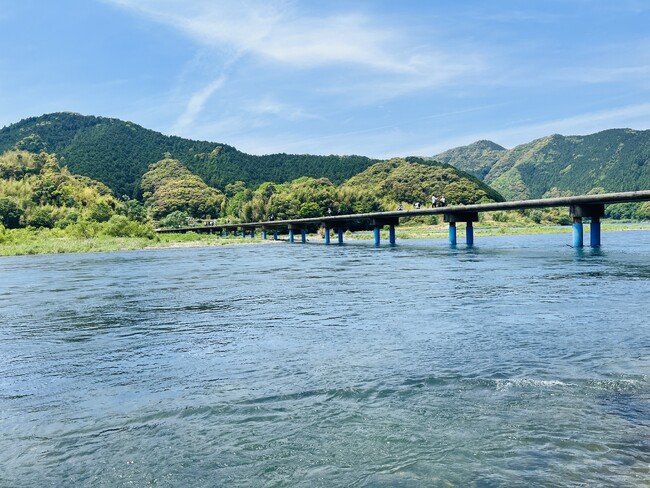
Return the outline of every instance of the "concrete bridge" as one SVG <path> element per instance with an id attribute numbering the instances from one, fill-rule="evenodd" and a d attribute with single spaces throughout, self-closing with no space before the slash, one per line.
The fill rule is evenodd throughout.
<path id="1" fill-rule="evenodd" d="M 239 234 L 245 237 L 247 233 L 254 237 L 256 229 L 261 231 L 263 239 L 267 239 L 267 231 L 273 231 L 273 239 L 277 240 L 279 230 L 288 229 L 290 242 L 294 242 L 296 233 L 301 234 L 301 242 L 306 242 L 306 230 L 308 226 L 318 225 L 325 229 L 325 244 L 330 245 L 330 231 L 335 229 L 338 243 L 343 243 L 344 232 L 352 222 L 369 221 L 374 229 L 374 244 L 380 246 L 380 230 L 385 226 L 389 226 L 389 243 L 395 245 L 395 227 L 399 224 L 400 218 L 433 215 L 443 215 L 444 221 L 449 223 L 449 241 L 452 246 L 457 244 L 456 223 L 466 223 L 466 244 L 471 246 L 474 242 L 473 223 L 479 221 L 479 212 L 530 209 L 534 208 L 567 207 L 573 220 L 573 247 L 583 247 L 583 218 L 590 218 L 590 247 L 599 247 L 601 243 L 600 219 L 604 216 L 605 204 L 650 201 L 650 190 L 639 191 L 516 201 L 417 209 L 317 217 L 309 218 L 226 224 L 219 224 L 156 230 L 160 233 L 207 232 L 216 233 L 220 235 Z"/>

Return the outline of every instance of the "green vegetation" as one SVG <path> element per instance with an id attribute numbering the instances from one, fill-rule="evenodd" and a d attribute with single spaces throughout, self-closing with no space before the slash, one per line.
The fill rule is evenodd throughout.
<path id="1" fill-rule="evenodd" d="M 184 227 L 198 219 L 237 222 L 314 217 L 329 214 L 364 213 L 395 209 L 401 204 L 412 206 L 420 197 L 425 203 L 430 192 L 437 191 L 448 196 L 450 202 L 467 204 L 501 197 L 487 186 L 448 165 L 398 159 L 376 164 L 338 187 L 327 178 L 301 177 L 286 183 L 266 182 L 252 188 L 242 181 L 230 182 L 222 192 L 209 186 L 180 162 L 169 155 L 149 167 L 139 183 L 143 202 L 125 197 L 118 199 L 104 184 L 84 176 L 73 175 L 67 167 L 61 167 L 55 155 L 43 152 L 37 154 L 14 150 L 0 156 L 0 213 L 2 254 L 104 250 L 119 248 L 136 249 L 153 245 L 162 245 L 170 240 L 185 241 L 188 237 L 177 238 L 155 236 L 153 223 L 156 218 L 162 228 Z M 369 223 L 361 222 L 353 228 L 363 229 Z M 429 217 L 422 222 L 431 223 L 437 219 Z"/>
<path id="2" fill-rule="evenodd" d="M 47 231 L 58 239 L 68 238 L 121 237 L 129 236 L 150 239 L 154 238 L 154 228 L 141 203 L 133 200 L 117 200 L 105 185 L 86 177 L 72 175 L 67 168 L 61 168 L 55 156 L 45 153 L 34 154 L 23 151 L 10 151 L 0 157 L 0 224 L 1 228 L 0 243 L 4 245 L 13 242 L 29 241 L 32 234 L 36 236 Z"/>
<path id="3" fill-rule="evenodd" d="M 0 130 L 0 191 L 0 254 L 15 254 L 144 248 L 152 246 L 241 242 L 201 235 L 155 235 L 154 224 L 168 228 L 184 227 L 200 219 L 236 223 L 382 211 L 430 205 L 432 195 L 444 196 L 450 205 L 504 200 L 501 194 L 480 180 L 491 181 L 511 198 L 544 197 L 650 188 L 650 131 L 611 130 L 585 137 L 552 136 L 508 150 L 486 140 L 441 154 L 440 162 L 411 158 L 377 161 L 357 156 L 268 155 L 251 157 L 227 145 L 166 136 L 116 119 L 61 113 L 23 120 Z M 566 209 L 540 209 L 515 212 L 482 213 L 477 229 L 485 227 L 499 233 L 506 227 L 528 228 L 571 224 Z M 404 219 L 399 232 L 416 236 L 430 231 L 447 232 L 437 215 Z M 637 221 L 650 219 L 650 203 L 608 205 L 608 218 Z M 369 222 L 352 223 L 351 231 L 368 229 Z M 470 174 L 455 168 L 448 161 L 465 168 Z"/>
<path id="4" fill-rule="evenodd" d="M 193 218 L 210 218 L 219 214 L 225 203 L 225 196 L 216 189 L 208 187 L 200 178 L 189 171 L 177 160 L 166 158 L 150 166 L 149 170 L 142 176 L 141 187 L 146 205 L 155 220 L 173 213 L 184 213 Z"/>
<path id="5" fill-rule="evenodd" d="M 43 151 L 57 155 L 62 164 L 66 165 L 72 173 L 84 175 L 104 183 L 117 195 L 127 195 L 131 198 L 139 198 L 140 181 L 151 165 L 167 155 L 179 161 L 208 185 L 223 190 L 227 185 L 242 180 L 248 187 L 255 187 L 267 181 L 279 183 L 288 182 L 303 176 L 318 178 L 325 177 L 337 185 L 378 161 L 360 156 L 324 156 L 279 154 L 259 156 L 245 154 L 228 145 L 204 141 L 197 141 L 164 135 L 129 122 L 109 118 L 89 116 L 71 113 L 54 113 L 23 120 L 0 130 L 0 153 L 11 150 L 21 150 L 38 153 Z"/>
<path id="6" fill-rule="evenodd" d="M 540 198 L 561 194 L 570 195 L 650 189 L 650 130 L 642 131 L 627 129 L 612 129 L 585 136 L 571 136 L 551 135 L 508 150 L 488 141 L 480 141 L 471 145 L 453 149 L 432 158 L 456 166 L 480 178 L 509 199 Z"/>
<path id="7" fill-rule="evenodd" d="M 365 191 L 382 201 L 387 208 L 394 208 L 397 203 L 404 202 L 410 204 L 414 204 L 418 202 L 423 205 L 430 205 L 432 195 L 445 196 L 447 204 L 471 204 L 489 201 L 503 201 L 503 197 L 497 192 L 487 186 L 474 177 L 447 164 L 432 162 L 425 164 L 419 158 L 407 158 L 407 160 L 396 159 L 376 164 L 360 174 L 353 177 L 341 187 L 346 191 Z"/>

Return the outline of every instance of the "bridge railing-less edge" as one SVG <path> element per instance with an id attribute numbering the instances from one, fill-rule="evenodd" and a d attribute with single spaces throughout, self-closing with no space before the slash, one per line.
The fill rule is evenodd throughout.
<path id="1" fill-rule="evenodd" d="M 405 210 L 316 217 L 308 218 L 225 224 L 219 224 L 171 229 L 156 229 L 160 233 L 209 232 L 222 236 L 237 235 L 254 237 L 256 229 L 261 229 L 263 239 L 267 239 L 267 231 L 272 230 L 274 240 L 278 240 L 279 229 L 288 229 L 290 243 L 295 241 L 295 231 L 300 234 L 302 243 L 306 242 L 306 226 L 317 224 L 325 229 L 325 245 L 330 245 L 330 230 L 336 230 L 339 244 L 343 244 L 343 233 L 351 222 L 367 220 L 372 222 L 375 246 L 380 246 L 380 229 L 389 225 L 389 243 L 395 245 L 395 226 L 399 225 L 400 218 L 433 215 L 443 215 L 444 221 L 449 224 L 449 241 L 452 246 L 457 246 L 456 224 L 463 221 L 466 225 L 466 244 L 471 247 L 474 242 L 473 223 L 478 221 L 479 212 L 531 209 L 536 208 L 567 207 L 573 220 L 573 247 L 583 247 L 583 226 L 582 219 L 586 217 L 591 219 L 590 232 L 590 247 L 599 247 L 601 243 L 600 219 L 604 216 L 605 204 L 650 201 L 650 190 L 638 191 L 526 200 Z"/>

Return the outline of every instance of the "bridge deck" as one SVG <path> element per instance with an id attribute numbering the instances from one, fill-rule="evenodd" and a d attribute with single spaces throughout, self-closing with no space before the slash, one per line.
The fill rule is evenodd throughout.
<path id="1" fill-rule="evenodd" d="M 173 229 L 160 229 L 156 232 L 165 233 L 170 233 L 194 231 L 212 231 L 244 229 L 249 230 L 260 228 L 269 229 L 293 226 L 297 228 L 311 224 L 323 224 L 330 227 L 334 227 L 348 221 L 366 220 L 387 221 L 399 221 L 399 218 L 432 215 L 455 215 L 476 212 L 515 210 L 538 208 L 561 207 L 579 205 L 600 205 L 631 202 L 650 201 L 650 190 L 638 191 L 551 198 L 464 205 L 380 212 L 325 216 L 309 218 L 264 221 L 189 227 Z"/>

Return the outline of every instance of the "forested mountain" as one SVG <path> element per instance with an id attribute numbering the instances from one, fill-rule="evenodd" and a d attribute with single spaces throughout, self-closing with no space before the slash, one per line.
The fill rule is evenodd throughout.
<path id="1" fill-rule="evenodd" d="M 412 204 L 418 202 L 424 205 L 430 205 L 431 196 L 435 195 L 439 198 L 444 196 L 448 204 L 473 204 L 486 201 L 503 201 L 503 197 L 498 193 L 475 177 L 448 164 L 435 162 L 425 165 L 420 158 L 407 158 L 405 159 L 394 159 L 376 164 L 352 178 L 342 185 L 343 189 L 369 192 L 377 198 L 393 204 L 401 202 Z"/>
<path id="2" fill-rule="evenodd" d="M 245 187 L 253 189 L 265 182 L 286 183 L 302 177 L 326 178 L 334 185 L 341 184 L 379 161 L 361 156 L 324 156 L 277 154 L 262 156 L 249 155 L 225 144 L 167 136 L 131 123 L 115 119 L 67 113 L 55 113 L 27 119 L 0 129 L 0 153 L 11 150 L 23 150 L 35 153 L 43 151 L 56 155 L 59 162 L 73 173 L 90 177 L 107 185 L 115 195 L 142 198 L 141 179 L 151 165 L 163 159 L 176 160 L 208 185 L 225 192 L 227 185 L 242 182 Z M 625 129 L 613 129 L 586 136 L 548 136 L 508 150 L 490 141 L 481 141 L 441 153 L 431 159 L 451 164 L 483 181 L 508 199 L 533 198 L 556 195 L 611 191 L 625 191 L 650 188 L 650 132 Z M 434 161 L 420 161 L 424 165 L 435 166 Z"/>
<path id="3" fill-rule="evenodd" d="M 469 145 L 451 149 L 433 157 L 432 159 L 450 164 L 469 173 L 482 180 L 487 176 L 491 169 L 499 160 L 507 150 L 501 146 L 491 141 L 484 140 L 480 140 Z"/>
<path id="4" fill-rule="evenodd" d="M 650 189 L 650 130 L 642 131 L 627 129 L 612 129 L 585 136 L 573 136 L 551 135 L 508 150 L 489 141 L 479 141 L 470 145 L 453 149 L 437 155 L 431 159 L 449 163 L 478 177 L 509 199 L 534 198 L 563 194 L 583 194 L 591 192 L 608 192 Z"/>
<path id="5" fill-rule="evenodd" d="M 234 181 L 243 181 L 249 186 L 255 186 L 266 181 L 281 183 L 293 180 L 302 176 L 325 177 L 337 185 L 378 161 L 360 156 L 324 156 L 279 154 L 256 156 L 243 153 L 225 144 L 203 141 L 196 141 L 173 136 L 167 136 L 132 123 L 110 118 L 87 116 L 71 113 L 54 113 L 27 119 L 0 129 L 0 154 L 13 149 L 37 152 L 43 151 L 55 154 L 62 165 L 66 165 L 72 173 L 88 176 L 104 183 L 117 195 L 138 196 L 140 180 L 150 165 L 167 156 L 182 162 L 186 167 L 209 185 L 221 189 Z"/>

